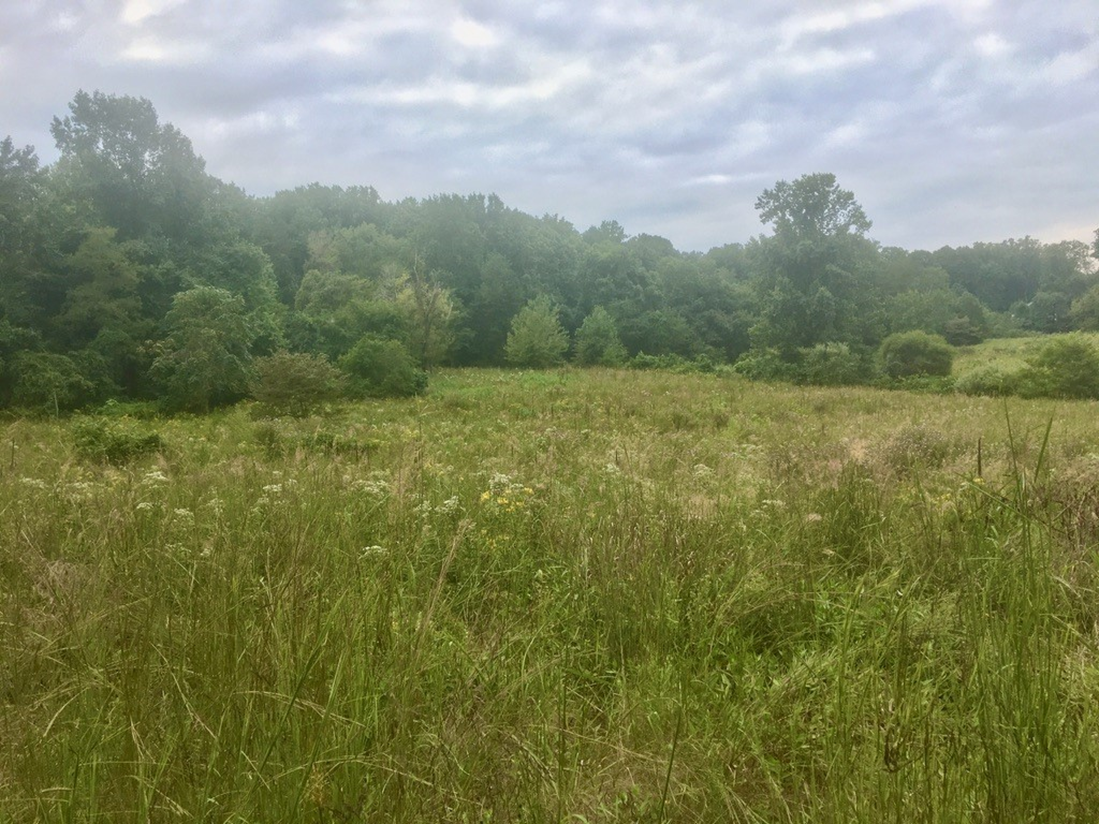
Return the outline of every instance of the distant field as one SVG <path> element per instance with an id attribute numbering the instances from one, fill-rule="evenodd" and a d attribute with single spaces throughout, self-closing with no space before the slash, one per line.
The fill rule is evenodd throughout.
<path id="1" fill-rule="evenodd" d="M 0 821 L 617 822 L 1088 821 L 1099 807 L 1099 443 L 1095 404 L 760 385 L 728 378 L 614 371 L 469 371 L 440 373 L 425 399 L 344 405 L 310 419 L 255 420 L 246 406 L 200 419 L 7 422 L 0 439 Z M 161 437 L 162 451 L 111 466 L 94 458 L 116 434 L 140 452 Z M 958 369 L 980 357 L 1021 356 L 1002 341 L 964 352 Z"/>
<path id="2" fill-rule="evenodd" d="M 996 339 L 985 341 L 975 346 L 958 348 L 953 370 L 954 377 L 959 377 L 979 368 L 994 366 L 1006 371 L 1014 371 L 1026 366 L 1027 359 L 1037 354 L 1046 343 L 1059 335 L 1042 335 L 1029 337 Z M 1099 348 L 1099 333 L 1087 333 L 1083 335 Z"/>

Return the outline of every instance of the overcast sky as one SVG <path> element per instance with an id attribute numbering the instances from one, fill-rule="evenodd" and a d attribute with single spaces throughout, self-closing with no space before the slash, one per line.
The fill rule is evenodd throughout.
<path id="1" fill-rule="evenodd" d="M 753 208 L 757 195 L 778 180 L 827 170 L 854 193 L 875 225 L 870 234 L 884 244 L 927 249 L 1023 236 L 1090 241 L 1099 223 L 1099 2 L 1095 0 L 881 0 L 874 2 L 783 0 L 501 2 L 485 0 L 0 0 L 0 134 L 34 146 L 45 164 L 57 158 L 48 126 L 80 89 L 148 97 L 160 115 L 190 137 L 210 173 L 260 196 L 312 182 L 374 186 L 387 201 L 445 192 L 498 194 L 506 204 L 534 214 L 556 213 L 583 228 L 613 218 L 630 233 L 662 234 L 684 251 L 743 241 L 764 231 Z"/>

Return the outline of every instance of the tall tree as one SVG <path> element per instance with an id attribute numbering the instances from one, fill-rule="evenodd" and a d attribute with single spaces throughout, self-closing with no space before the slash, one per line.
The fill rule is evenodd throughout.
<path id="1" fill-rule="evenodd" d="M 88 198 L 103 224 L 117 228 L 124 239 L 160 234 L 178 241 L 202 241 L 194 232 L 209 227 L 212 216 L 206 207 L 213 187 L 204 170 L 204 161 L 195 154 L 190 141 L 172 124 L 161 124 L 151 102 L 144 98 L 78 92 L 69 106 L 70 115 L 52 120 L 51 131 L 61 155 L 60 168 L 71 177 L 71 192 Z"/>
<path id="2" fill-rule="evenodd" d="M 251 346 L 256 335 L 247 318 L 243 299 L 222 289 L 205 286 L 178 293 L 165 319 L 168 335 L 153 365 L 154 376 L 161 382 L 165 398 L 172 407 L 196 411 L 207 411 L 210 407 L 237 400 L 246 394 L 251 371 Z"/>
<path id="3" fill-rule="evenodd" d="M 754 347 L 778 348 L 791 357 L 796 349 L 834 341 L 862 345 L 874 343 L 880 338 L 879 312 L 875 310 L 870 267 L 877 255 L 877 246 L 864 236 L 872 224 L 852 193 L 839 187 L 832 173 L 806 175 L 793 182 L 781 181 L 761 194 L 756 203 L 762 222 L 774 225 L 774 236 L 756 241 L 751 248 L 761 275 L 756 281 L 760 291 L 761 317 L 752 332 Z"/>

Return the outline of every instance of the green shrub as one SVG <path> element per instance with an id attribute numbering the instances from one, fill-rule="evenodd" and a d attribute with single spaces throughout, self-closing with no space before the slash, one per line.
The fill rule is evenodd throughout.
<path id="1" fill-rule="evenodd" d="M 81 418 L 72 424 L 71 431 L 77 454 L 85 460 L 115 464 L 122 464 L 139 457 L 160 452 L 165 445 L 159 434 L 126 418 L 96 418 Z"/>
<path id="2" fill-rule="evenodd" d="M 508 362 L 515 366 L 535 368 L 546 368 L 562 363 L 568 348 L 568 335 L 560 324 L 558 309 L 553 305 L 548 296 L 543 295 L 528 302 L 512 320 L 505 347 L 505 356 Z"/>
<path id="3" fill-rule="evenodd" d="M 598 306 L 586 317 L 576 334 L 575 345 L 575 361 L 581 365 L 592 365 L 615 366 L 621 365 L 627 359 L 627 353 L 620 339 L 614 319 L 603 307 Z"/>
<path id="4" fill-rule="evenodd" d="M 818 344 L 810 348 L 800 350 L 801 362 L 798 370 L 799 382 L 816 385 L 851 385 L 864 382 L 868 376 L 868 370 L 862 358 L 845 343 L 833 342 Z"/>
<path id="5" fill-rule="evenodd" d="M 1048 343 L 1018 376 L 1018 393 L 1025 397 L 1048 397 L 1078 399 L 1099 398 L 1099 351 L 1081 335 L 1074 334 L 1060 337 Z"/>
<path id="6" fill-rule="evenodd" d="M 994 365 L 987 365 L 974 370 L 958 378 L 955 382 L 955 390 L 963 394 L 999 397 L 1015 394 L 1018 383 L 1018 372 L 1012 372 Z"/>
<path id="7" fill-rule="evenodd" d="M 254 376 L 251 383 L 252 395 L 261 405 L 264 410 L 277 414 L 303 416 L 311 413 L 325 403 L 337 398 L 342 390 L 343 376 L 324 356 L 282 351 L 254 360 Z"/>
<path id="8" fill-rule="evenodd" d="M 736 361 L 734 368 L 736 372 L 752 380 L 769 381 L 794 381 L 797 376 L 797 366 L 783 359 L 778 351 L 774 349 L 753 349 L 743 355 Z"/>
<path id="9" fill-rule="evenodd" d="M 882 343 L 879 351 L 883 372 L 888 376 L 895 379 L 921 375 L 936 376 L 950 376 L 953 362 L 953 349 L 941 336 L 933 335 L 920 331 L 910 331 L 890 335 Z"/>
<path id="10" fill-rule="evenodd" d="M 85 378 L 75 362 L 65 355 L 43 352 L 23 352 L 14 356 L 11 370 L 14 374 L 12 400 L 15 405 L 39 412 L 53 413 L 77 408 L 88 402 L 94 395 L 95 385 Z"/>
<path id="11" fill-rule="evenodd" d="M 408 397 L 422 394 L 427 388 L 427 374 L 417 366 L 414 359 L 402 343 L 392 340 L 382 340 L 369 335 L 363 337 L 350 351 L 340 358 L 338 365 L 349 377 L 349 392 L 356 397 Z"/>

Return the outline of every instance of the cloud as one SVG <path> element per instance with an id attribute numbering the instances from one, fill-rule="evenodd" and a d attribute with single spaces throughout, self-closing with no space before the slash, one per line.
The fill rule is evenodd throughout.
<path id="1" fill-rule="evenodd" d="M 146 96 L 190 137 L 213 173 L 259 194 L 310 182 L 375 185 L 386 197 L 424 196 L 449 189 L 495 191 L 517 209 L 561 214 L 581 227 L 615 217 L 631 231 L 665 235 L 685 249 L 742 241 L 761 230 L 752 205 L 762 188 L 806 172 L 833 171 L 865 206 L 883 243 L 925 248 L 1096 223 L 1091 170 L 1099 163 L 1095 118 L 1081 101 L 1099 99 L 1099 33 L 1092 0 L 855 0 L 841 3 L 789 0 L 760 4 L 651 0 L 559 0 L 531 5 L 482 0 L 313 0 L 241 0 L 229 5 L 213 0 L 61 0 L 0 4 L 0 103 L 13 138 L 38 145 L 44 160 L 51 160 L 48 124 L 79 88 Z"/>

